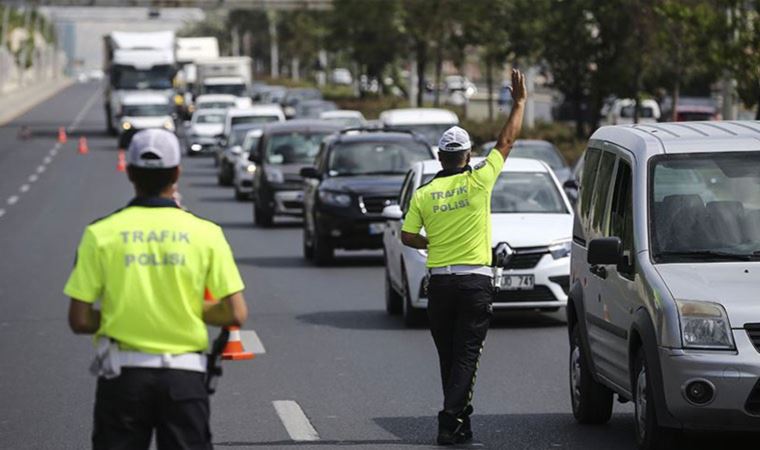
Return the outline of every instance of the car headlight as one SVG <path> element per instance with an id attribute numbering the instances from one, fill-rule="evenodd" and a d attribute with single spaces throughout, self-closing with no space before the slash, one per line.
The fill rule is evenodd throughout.
<path id="1" fill-rule="evenodd" d="M 191 145 L 190 148 L 192 151 L 196 151 L 197 152 L 202 150 L 202 146 L 199 144 L 195 143 Z"/>
<path id="2" fill-rule="evenodd" d="M 130 122 L 126 121 L 121 124 L 123 130 L 129 130 L 132 128 L 132 124 Z"/>
<path id="3" fill-rule="evenodd" d="M 681 333 L 684 347 L 691 348 L 714 349 L 735 349 L 729 321 L 727 314 L 721 305 L 712 302 L 677 300 L 677 304 L 681 323 Z"/>
<path id="4" fill-rule="evenodd" d="M 549 247 L 549 251 L 555 260 L 567 257 L 569 257 L 571 252 L 572 247 L 572 243 L 570 239 L 564 239 L 562 240 L 553 242 Z"/>
<path id="5" fill-rule="evenodd" d="M 283 173 L 279 170 L 275 169 L 271 169 L 266 171 L 266 178 L 268 182 L 273 183 L 283 183 L 284 181 L 284 177 Z"/>
<path id="6" fill-rule="evenodd" d="M 163 124 L 163 128 L 170 131 L 174 131 L 175 127 L 173 121 L 169 120 L 166 120 Z"/>
<path id="7" fill-rule="evenodd" d="M 246 171 L 251 174 L 255 173 L 256 169 L 256 168 L 255 164 L 250 164 L 246 166 Z"/>
<path id="8" fill-rule="evenodd" d="M 351 196 L 347 194 L 339 193 L 328 191 L 319 191 L 319 197 L 320 201 L 326 204 L 334 206 L 343 207 L 348 207 L 351 203 Z"/>

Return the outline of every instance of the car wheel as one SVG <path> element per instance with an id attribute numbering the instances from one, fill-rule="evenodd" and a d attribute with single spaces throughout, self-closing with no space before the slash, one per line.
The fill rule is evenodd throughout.
<path id="1" fill-rule="evenodd" d="M 656 415 L 656 402 L 652 392 L 652 385 L 644 350 L 642 348 L 637 352 L 634 368 L 635 377 L 633 391 L 633 396 L 636 437 L 638 448 L 642 450 L 665 450 L 679 447 L 680 431 L 660 426 Z"/>
<path id="2" fill-rule="evenodd" d="M 308 228 L 307 230 L 308 224 L 307 226 L 306 220 L 303 227 L 303 255 L 305 259 L 310 260 L 314 260 L 314 249 L 312 240 L 310 238 Z"/>
<path id="3" fill-rule="evenodd" d="M 410 289 L 405 269 L 402 264 L 402 274 L 404 291 L 402 305 L 403 308 L 402 313 L 405 326 L 411 328 L 415 328 L 423 325 L 426 319 L 426 311 L 415 307 L 411 303 Z"/>
<path id="4" fill-rule="evenodd" d="M 569 377 L 572 408 L 575 419 L 581 424 L 603 424 L 608 422 L 611 417 L 613 402 L 613 393 L 610 389 L 594 380 L 587 357 L 584 353 L 581 343 L 579 327 L 576 323 L 573 327 L 571 334 L 569 366 Z"/>
<path id="5" fill-rule="evenodd" d="M 273 223 L 273 215 L 271 212 L 257 206 L 253 209 L 255 210 L 255 217 L 254 217 L 256 225 L 263 227 L 271 227 Z"/>
<path id="6" fill-rule="evenodd" d="M 325 239 L 320 237 L 317 231 L 315 231 L 312 239 L 314 256 L 313 260 L 317 266 L 325 266 L 332 262 L 334 258 L 334 249 Z"/>
<path id="7" fill-rule="evenodd" d="M 388 262 L 386 258 L 385 266 L 385 298 L 386 312 L 390 315 L 397 315 L 401 313 L 403 309 L 403 300 L 402 296 L 398 294 L 392 285 L 388 268 Z"/>

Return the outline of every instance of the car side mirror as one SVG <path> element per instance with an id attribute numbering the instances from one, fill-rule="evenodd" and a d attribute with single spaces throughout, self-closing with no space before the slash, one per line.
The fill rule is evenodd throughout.
<path id="1" fill-rule="evenodd" d="M 382 214 L 383 218 L 390 220 L 400 220 L 403 215 L 401 208 L 398 204 L 389 205 L 384 207 Z"/>
<path id="2" fill-rule="evenodd" d="M 608 237 L 591 240 L 588 247 L 587 260 L 588 264 L 597 266 L 612 265 L 618 265 L 622 261 L 623 255 L 621 238 L 615 237 Z"/>
<path id="3" fill-rule="evenodd" d="M 300 170 L 300 174 L 302 178 L 309 179 L 321 179 L 321 177 L 319 173 L 315 167 L 305 167 Z"/>
<path id="4" fill-rule="evenodd" d="M 234 146 L 233 146 L 230 150 L 232 154 L 238 155 L 242 153 L 242 147 L 238 145 Z"/>
<path id="5" fill-rule="evenodd" d="M 579 184 L 577 180 L 573 179 L 568 179 L 570 180 L 565 181 L 563 185 L 563 187 L 566 191 L 569 190 L 578 190 L 579 188 Z"/>

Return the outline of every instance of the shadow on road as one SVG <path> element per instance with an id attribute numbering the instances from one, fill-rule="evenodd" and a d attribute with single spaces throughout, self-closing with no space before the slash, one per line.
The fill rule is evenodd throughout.
<path id="1" fill-rule="evenodd" d="M 377 310 L 359 310 L 355 311 L 350 310 L 346 311 L 324 311 L 296 316 L 296 319 L 302 322 L 313 325 L 328 326 L 341 329 L 360 330 L 395 330 L 404 328 L 401 320 L 397 317 L 388 316 L 385 311 Z"/>
<path id="2" fill-rule="evenodd" d="M 215 446 L 224 447 L 263 447 L 267 448 L 272 447 L 325 447 L 330 448 L 334 447 L 375 446 L 387 446 L 387 448 L 395 448 L 399 446 L 416 445 L 394 440 L 330 440 L 308 441 L 302 441 L 298 442 L 294 441 L 285 440 L 283 441 L 245 442 L 222 442 L 214 443 Z M 457 447 L 448 447 L 452 449 Z"/>
<path id="3" fill-rule="evenodd" d="M 491 322 L 491 328 L 533 328 L 556 327 L 563 327 L 567 325 L 563 317 L 561 318 L 554 314 L 549 314 L 532 311 L 520 311 L 502 312 L 496 311 Z"/>
<path id="4" fill-rule="evenodd" d="M 236 258 L 236 264 L 267 268 L 303 268 L 311 265 L 306 260 L 301 257 L 293 256 L 266 256 L 262 257 L 242 257 Z"/>

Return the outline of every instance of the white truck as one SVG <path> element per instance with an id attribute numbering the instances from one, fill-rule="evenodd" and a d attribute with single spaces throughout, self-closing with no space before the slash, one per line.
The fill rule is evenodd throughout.
<path id="1" fill-rule="evenodd" d="M 251 105 L 250 89 L 252 81 L 251 57 L 224 57 L 211 60 L 196 61 L 196 95 L 213 94 L 228 94 L 235 95 L 238 99 L 237 107 L 247 107 Z"/>
<path id="2" fill-rule="evenodd" d="M 139 91 L 146 91 L 164 94 L 169 102 L 173 101 L 174 93 L 173 80 L 176 73 L 175 42 L 174 31 L 146 32 L 129 32 L 115 31 L 104 36 L 104 71 L 106 75 L 104 94 L 104 106 L 108 131 L 112 134 L 116 134 L 122 108 L 121 99 L 130 92 Z"/>
<path id="3" fill-rule="evenodd" d="M 180 95 L 177 99 L 177 106 L 181 113 L 185 118 L 189 118 L 192 108 L 193 99 L 192 96 L 196 89 L 197 75 L 197 68 L 196 64 L 198 61 L 218 59 L 220 55 L 218 39 L 215 37 L 178 37 L 176 40 L 176 56 L 177 64 L 179 69 L 175 81 L 175 83 Z"/>

